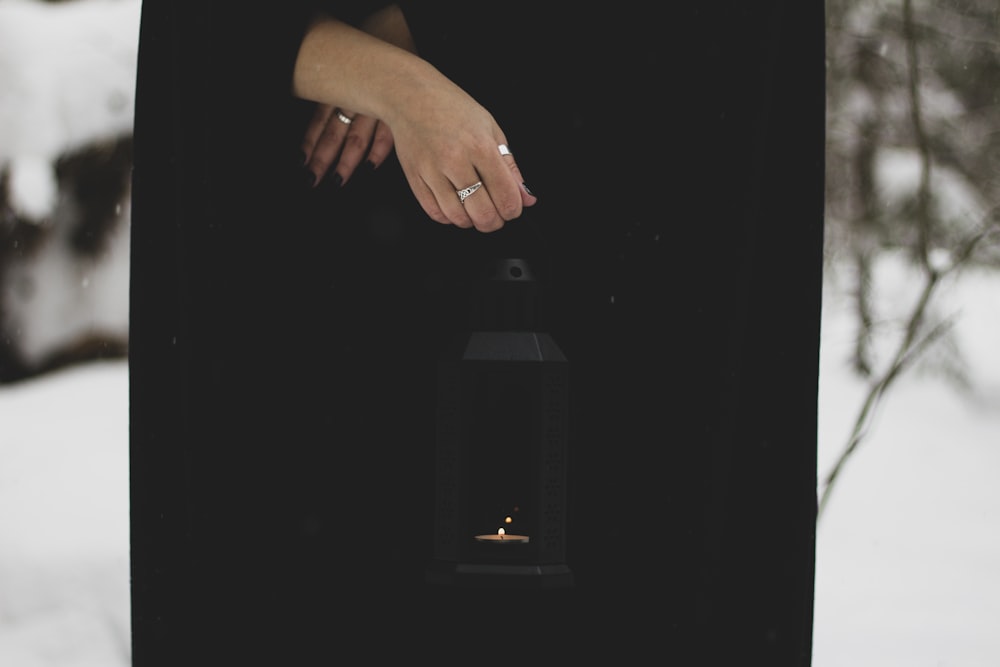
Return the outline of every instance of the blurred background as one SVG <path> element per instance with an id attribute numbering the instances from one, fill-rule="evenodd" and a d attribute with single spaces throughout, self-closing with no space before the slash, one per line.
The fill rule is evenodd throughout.
<path id="1" fill-rule="evenodd" d="M 884 330 L 913 322 L 908 361 L 933 358 L 938 374 L 959 388 L 967 383 L 968 363 L 929 303 L 917 312 L 877 313 L 876 263 L 890 254 L 906 262 L 933 293 L 950 272 L 967 269 L 996 270 L 1000 264 L 1000 248 L 996 233 L 1000 195 L 1000 48 L 998 6 L 994 0 L 827 0 L 828 100 L 826 242 L 827 276 L 854 299 L 857 333 L 850 363 L 863 377 L 876 377 L 892 359 L 878 359 L 878 339 Z M 10 383 L 86 360 L 124 357 L 127 347 L 127 296 L 131 130 L 139 0 L 0 0 L 0 382 Z"/>
<path id="2" fill-rule="evenodd" d="M 1000 318 L 1000 179 L 1000 7 L 995 0 L 827 0 L 827 116 L 825 292 L 820 396 L 820 442 L 816 665 L 1000 665 L 1000 644 L 976 633 L 984 623 L 1000 627 L 1000 580 L 979 560 L 1000 555 L 995 531 L 1000 512 L 997 493 L 979 494 L 997 474 L 999 439 L 988 429 L 1000 425 L 1000 359 L 995 344 Z M 139 0 L 0 0 L 0 664 L 16 667 L 39 665 L 127 665 L 127 400 L 129 181 Z M 857 596 L 878 594 L 873 567 L 893 568 L 897 554 L 910 551 L 912 532 L 897 536 L 897 550 L 884 530 L 863 522 L 879 505 L 893 508 L 884 520 L 932 536 L 936 525 L 956 525 L 956 515 L 915 510 L 919 503 L 887 502 L 907 495 L 935 500 L 938 511 L 954 498 L 967 496 L 970 504 L 953 507 L 970 534 L 948 537 L 970 546 L 945 560 L 920 561 L 882 602 L 911 622 L 894 625 Z M 60 514 L 37 488 L 62 488 L 84 486 L 81 503 L 91 502 L 91 529 L 79 531 L 79 514 Z M 944 624 L 929 608 L 935 604 L 952 616 L 961 606 L 974 620 L 940 638 L 936 651 L 919 642 L 925 623 Z M 943 404 L 963 423 L 947 424 L 924 449 L 914 442 L 930 428 L 899 432 Z M 974 570 L 979 578 L 941 608 L 942 596 L 966 583 L 951 579 L 928 589 L 931 571 Z M 929 591 L 927 614 L 913 614 L 912 598 L 898 592 L 921 586 Z M 94 597 L 79 616 L 69 616 L 58 600 L 76 594 Z M 941 471 L 960 459 L 979 477 Z M 48 625 L 24 619 L 57 607 Z M 899 472 L 916 485 L 892 487 L 893 472 Z M 947 479 L 966 488 L 931 494 Z M 60 560 L 39 556 L 57 547 L 65 552 Z M 63 536 L 24 544 L 45 531 Z M 107 634 L 97 645 L 82 637 Z M 67 456 L 79 466 L 64 471 Z M 922 519 L 907 520 L 907 506 Z M 99 631 L 87 624 L 100 616 Z M 70 637 L 72 648 L 56 648 Z"/>
<path id="3" fill-rule="evenodd" d="M 129 188 L 139 0 L 0 0 L 0 382 L 13 382 L 71 364 L 96 358 L 124 356 L 127 347 Z"/>

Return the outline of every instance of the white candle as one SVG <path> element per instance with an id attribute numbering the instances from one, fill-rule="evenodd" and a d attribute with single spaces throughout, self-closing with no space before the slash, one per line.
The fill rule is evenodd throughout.
<path id="1" fill-rule="evenodd" d="M 496 534 L 475 535 L 475 540 L 482 542 L 500 543 L 513 544 L 521 544 L 529 542 L 529 536 L 513 534 L 507 534 L 503 528 L 500 528 Z"/>

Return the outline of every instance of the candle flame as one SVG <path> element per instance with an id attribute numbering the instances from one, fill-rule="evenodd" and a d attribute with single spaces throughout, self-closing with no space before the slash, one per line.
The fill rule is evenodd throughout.
<path id="1" fill-rule="evenodd" d="M 505 531 L 502 527 L 498 529 L 498 534 L 501 538 L 505 535 Z"/>
<path id="2" fill-rule="evenodd" d="M 512 519 L 510 516 L 506 516 L 504 520 L 504 521 L 506 524 L 510 524 L 512 523 Z"/>

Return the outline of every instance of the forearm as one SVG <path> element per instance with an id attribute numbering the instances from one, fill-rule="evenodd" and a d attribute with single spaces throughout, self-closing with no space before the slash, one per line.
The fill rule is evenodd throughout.
<path id="1" fill-rule="evenodd" d="M 294 68 L 292 91 L 298 97 L 341 107 L 391 123 L 397 110 L 427 99 L 428 87 L 453 87 L 435 68 L 411 52 L 413 45 L 401 15 L 391 11 L 372 16 L 363 31 L 330 17 L 318 17 L 309 27 L 302 42 Z M 371 30 L 380 36 L 369 35 L 365 30 Z"/>

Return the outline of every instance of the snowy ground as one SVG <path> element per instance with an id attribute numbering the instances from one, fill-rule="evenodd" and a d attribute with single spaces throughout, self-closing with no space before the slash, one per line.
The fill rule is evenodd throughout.
<path id="1" fill-rule="evenodd" d="M 957 315 L 956 336 L 968 360 L 973 395 L 961 396 L 940 379 L 911 373 L 886 395 L 871 430 L 842 474 L 818 527 L 814 667 L 995 667 L 1000 664 L 1000 465 L 1000 346 L 996 346 L 1000 322 L 1000 275 L 966 275 L 939 296 L 939 307 Z M 821 355 L 819 455 L 821 473 L 826 472 L 843 446 L 865 390 L 842 363 L 849 353 L 851 326 L 844 297 L 831 293 L 826 297 Z M 897 267 L 886 267 L 897 276 L 884 281 L 902 288 L 909 284 Z"/>
<path id="2" fill-rule="evenodd" d="M 85 365 L 0 390 L 0 665 L 7 667 L 113 667 L 130 665 L 127 367 L 123 361 Z"/>
<path id="3" fill-rule="evenodd" d="M 956 332 L 971 359 L 975 398 L 963 398 L 939 379 L 910 374 L 886 397 L 872 431 L 849 463 L 819 524 L 814 667 L 996 667 L 1000 662 L 1000 492 L 996 479 L 1000 466 L 1000 350 L 995 344 L 1000 318 L 1000 276 L 965 276 L 941 301 L 961 316 Z M 0 390 L 0 665 L 7 667 L 128 667 L 127 367 L 123 361 L 88 364 Z M 841 449 L 863 393 L 863 386 L 847 372 L 844 362 L 852 333 L 844 299 L 831 289 L 824 306 L 819 413 L 820 474 L 825 471 Z"/>

